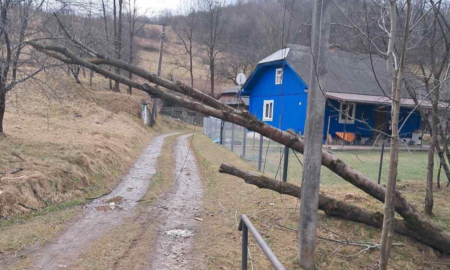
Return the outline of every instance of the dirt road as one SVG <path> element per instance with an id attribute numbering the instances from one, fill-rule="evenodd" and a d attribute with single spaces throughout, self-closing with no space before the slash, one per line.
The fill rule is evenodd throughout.
<path id="1" fill-rule="evenodd" d="M 122 223 L 125 218 L 135 213 L 131 210 L 137 205 L 138 201 L 147 191 L 152 177 L 157 172 L 157 162 L 165 138 L 174 134 L 167 134 L 155 138 L 139 158 L 128 174 L 120 184 L 108 195 L 98 199 L 87 206 L 83 214 L 56 242 L 45 247 L 40 250 L 35 257 L 37 258 L 32 269 L 44 269 L 48 270 L 65 268 L 70 269 L 71 264 L 76 260 L 82 251 L 88 249 L 91 244 L 98 238 L 106 233 L 112 228 Z"/>
<path id="2" fill-rule="evenodd" d="M 203 261 L 193 254 L 194 237 L 196 229 L 201 221 L 201 213 L 200 209 L 202 202 L 203 192 L 201 181 L 194 154 L 189 150 L 190 140 L 190 135 L 184 135 L 179 137 L 175 146 L 175 162 L 174 175 L 176 178 L 175 186 L 171 194 L 166 195 L 164 199 L 156 206 L 160 211 L 159 220 L 160 221 L 157 240 L 155 244 L 154 251 L 152 255 L 151 270 L 187 269 L 202 269 Z"/>

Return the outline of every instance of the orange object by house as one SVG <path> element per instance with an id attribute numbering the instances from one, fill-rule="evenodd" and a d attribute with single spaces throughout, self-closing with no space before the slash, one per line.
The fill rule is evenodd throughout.
<path id="1" fill-rule="evenodd" d="M 353 142 L 355 139 L 355 134 L 351 132 L 336 132 L 336 135 L 342 139 L 348 142 Z"/>

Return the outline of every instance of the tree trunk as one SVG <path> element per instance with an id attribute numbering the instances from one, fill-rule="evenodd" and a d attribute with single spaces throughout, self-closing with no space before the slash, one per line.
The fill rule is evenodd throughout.
<path id="1" fill-rule="evenodd" d="M 133 48 L 134 30 L 135 32 L 134 25 L 134 21 L 130 21 L 130 25 L 129 44 L 129 57 L 128 61 L 130 65 L 133 63 Z M 132 88 L 133 87 L 129 86 L 127 92 L 130 95 L 132 95 Z M 130 72 L 128 73 L 128 77 L 131 81 L 133 76 L 132 72 Z M 131 12 L 130 10 L 129 12 Z"/>
<path id="2" fill-rule="evenodd" d="M 123 0 L 113 0 L 114 4 L 114 37 L 115 51 L 116 57 L 117 59 L 121 59 L 122 42 L 122 12 Z M 118 92 L 120 92 L 120 85 L 119 81 L 115 81 L 113 91 Z M 120 75 L 121 71 L 122 70 L 118 67 L 117 66 L 115 70 L 116 74 Z M 117 10 L 116 1 L 118 1 L 118 13 L 117 15 Z"/>
<path id="3" fill-rule="evenodd" d="M 130 38 L 129 43 L 130 41 L 129 50 L 130 50 L 129 55 L 129 64 L 132 64 L 133 60 L 133 36 L 134 35 L 130 34 Z M 132 95 L 132 87 L 130 86 L 128 86 L 128 90 L 127 91 L 129 95 Z M 128 72 L 128 77 L 131 81 L 133 77 L 133 76 L 132 72 Z M 134 31 L 134 29 L 131 30 Z"/>
<path id="4" fill-rule="evenodd" d="M 307 117 L 305 127 L 305 137 L 304 162 L 302 178 L 302 189 L 300 211 L 298 260 L 301 267 L 305 269 L 315 269 L 317 222 L 317 212 L 319 201 L 320 175 L 321 168 L 323 127 L 326 101 L 323 91 L 326 87 L 324 77 L 327 73 L 326 64 L 329 47 L 329 42 L 331 14 L 330 7 L 331 1 L 314 1 L 312 24 L 312 38 L 311 44 L 312 54 L 310 79 L 308 96 Z"/>
<path id="5" fill-rule="evenodd" d="M 332 198 L 320 193 L 319 196 L 319 200 L 318 209 L 324 211 L 327 216 L 341 218 L 345 220 L 361 223 L 376 228 L 381 229 L 383 225 L 383 214 L 379 212 L 370 212 L 357 206 Z M 262 189 L 268 189 L 282 194 L 300 198 L 301 191 L 301 187 L 285 182 L 278 181 L 262 175 L 242 170 L 226 163 L 222 163 L 219 170 L 220 173 L 232 175 L 242 179 L 248 184 L 254 185 Z M 426 234 L 426 232 L 420 233 L 410 229 L 403 220 L 395 219 L 395 232 L 412 238 L 426 245 L 433 246 Z"/>
<path id="6" fill-rule="evenodd" d="M 107 52 L 108 57 L 110 54 L 109 45 L 109 35 L 107 18 L 106 13 L 106 7 L 105 2 L 106 1 L 102 0 L 102 8 L 104 24 L 105 28 L 106 42 L 108 45 L 106 46 Z M 109 77 L 109 90 L 112 90 L 112 81 Z M 115 8 L 115 1 L 114 3 L 114 8 Z M 114 13 L 115 13 L 115 9 L 114 9 Z M 116 23 L 114 20 L 114 24 Z M 116 0 L 112 0 L 114 1 Z"/>
<path id="7" fill-rule="evenodd" d="M 94 75 L 94 73 L 91 69 L 90 74 L 89 80 L 89 84 L 92 88 L 93 79 Z"/>
<path id="8" fill-rule="evenodd" d="M 396 61 L 394 52 L 396 27 L 397 22 L 397 4 L 395 0 L 390 0 L 390 12 L 391 24 L 388 51 L 388 59 L 387 63 L 392 79 L 392 95 L 391 118 L 392 124 L 391 143 L 389 168 L 384 207 L 384 213 L 383 226 L 381 240 L 379 270 L 386 270 L 388 265 L 389 256 L 391 251 L 395 225 L 396 185 L 398 169 L 398 161 L 400 141 L 398 127 L 400 110 L 401 90 L 403 82 L 403 75 L 405 67 L 407 45 L 409 34 L 409 26 L 411 14 L 411 0 L 407 0 L 407 14 L 403 38 L 402 49 L 399 64 L 394 64 Z"/>
<path id="9" fill-rule="evenodd" d="M 0 89 L 0 133 L 1 135 L 4 131 L 3 127 L 3 123 L 6 106 L 6 94 L 4 90 L 2 89 Z"/>
<path id="10" fill-rule="evenodd" d="M 81 84 L 81 80 L 80 82 L 79 77 L 80 67 L 77 65 L 72 65 L 69 69 L 73 76 L 77 84 Z"/>
<path id="11" fill-rule="evenodd" d="M 437 144 L 437 139 L 438 135 L 437 128 L 437 117 L 433 112 L 432 119 L 431 123 L 432 129 L 431 128 L 432 135 L 430 147 L 428 153 L 427 176 L 425 203 L 424 209 L 427 214 L 431 216 L 434 202 L 433 197 L 433 181 L 434 165 L 435 147 Z M 434 99 L 433 102 L 434 104 Z"/>
<path id="12" fill-rule="evenodd" d="M 189 69 L 190 75 L 190 82 L 191 82 L 190 84 L 193 89 L 194 87 L 194 82 L 193 63 L 192 46 L 192 39 L 190 42 L 190 51 L 189 55 L 190 65 L 190 71 Z"/>
<path id="13" fill-rule="evenodd" d="M 130 86 L 128 86 L 127 93 L 130 95 L 132 95 L 132 90 L 134 89 Z M 131 81 L 132 79 L 132 74 L 133 73 L 129 72 L 128 76 Z"/>
<path id="14" fill-rule="evenodd" d="M 214 53 L 214 49 L 211 49 L 210 52 L 210 82 L 211 92 L 211 96 L 215 98 L 215 68 Z"/>

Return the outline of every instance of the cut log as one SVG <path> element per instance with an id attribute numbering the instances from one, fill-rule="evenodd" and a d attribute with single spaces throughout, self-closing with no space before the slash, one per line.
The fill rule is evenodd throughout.
<path id="1" fill-rule="evenodd" d="M 357 206 L 341 201 L 320 193 L 319 198 L 319 210 L 322 210 L 327 216 L 336 217 L 355 222 L 365 224 L 378 229 L 382 228 L 383 222 L 383 214 L 379 212 L 371 212 Z M 242 179 L 247 183 L 258 187 L 262 189 L 268 189 L 282 194 L 300 198 L 301 192 L 301 187 L 290 183 L 278 181 L 262 175 L 242 170 L 231 165 L 224 163 L 220 167 L 219 172 L 235 176 Z M 430 228 L 420 231 L 411 228 L 405 220 L 395 219 L 395 232 L 412 238 L 420 242 L 443 252 L 447 252 L 450 245 L 450 235 L 446 235 L 446 239 L 438 242 L 428 236 L 435 233 L 434 228 Z M 418 226 L 425 228 L 427 226 Z"/>

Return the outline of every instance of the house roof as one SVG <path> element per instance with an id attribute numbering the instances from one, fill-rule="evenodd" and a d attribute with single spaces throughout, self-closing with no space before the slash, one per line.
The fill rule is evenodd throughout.
<path id="1" fill-rule="evenodd" d="M 218 95 L 217 98 L 223 103 L 229 105 L 242 105 L 249 106 L 249 97 L 247 96 L 240 96 L 241 86 L 234 86 L 232 87 L 227 89 Z M 224 98 L 226 97 L 233 97 L 231 98 Z"/>
<path id="2" fill-rule="evenodd" d="M 241 86 L 235 86 L 228 88 L 222 92 L 217 95 L 218 100 L 221 96 L 226 95 L 231 95 L 236 94 L 241 90 Z"/>
<path id="3" fill-rule="evenodd" d="M 377 56 L 372 56 L 364 54 L 356 54 L 338 50 L 329 52 L 327 62 L 327 73 L 324 79 L 324 87 L 326 92 L 331 91 L 337 93 L 343 93 L 378 96 L 390 96 L 390 77 L 387 70 L 385 61 Z M 311 47 L 289 44 L 286 47 L 290 50 L 284 49 L 280 50 L 262 60 L 262 62 L 283 60 L 283 51 L 285 51 L 285 59 L 304 81 L 309 82 L 311 74 Z M 373 70 L 376 74 L 375 78 Z"/>
<path id="4" fill-rule="evenodd" d="M 357 94 L 341 93 L 327 92 L 326 97 L 330 99 L 341 101 L 360 103 L 364 103 L 384 105 L 389 105 L 392 103 L 391 99 L 387 97 L 381 96 L 361 95 Z M 401 101 L 402 106 L 409 107 L 415 107 L 415 104 L 412 98 L 402 98 Z M 430 108 L 433 106 L 429 100 L 425 100 L 421 102 L 421 106 L 426 108 Z M 447 108 L 448 104 L 444 102 L 439 102 L 439 108 Z"/>
<path id="5" fill-rule="evenodd" d="M 391 80 L 387 68 L 385 60 L 375 55 L 362 54 L 358 54 L 347 52 L 340 50 L 330 50 L 327 56 L 327 73 L 324 78 L 323 89 L 327 93 L 327 97 L 331 99 L 351 101 L 363 103 L 369 103 L 386 104 L 390 103 L 391 89 Z M 285 48 L 274 53 L 261 60 L 258 64 L 267 64 L 273 62 L 287 61 L 297 74 L 307 83 L 310 81 L 311 71 L 311 48 L 306 46 L 292 44 L 288 44 Z M 429 102 L 422 81 L 409 71 L 404 75 L 410 90 L 414 91 L 419 102 L 424 99 L 420 104 L 424 107 L 430 107 L 431 103 Z M 402 93 L 402 104 L 405 106 L 413 106 L 414 102 L 410 97 L 408 91 L 404 90 Z M 441 89 L 441 98 L 450 99 L 450 81 Z M 448 103 L 440 102 L 439 107 L 447 107 Z"/>

